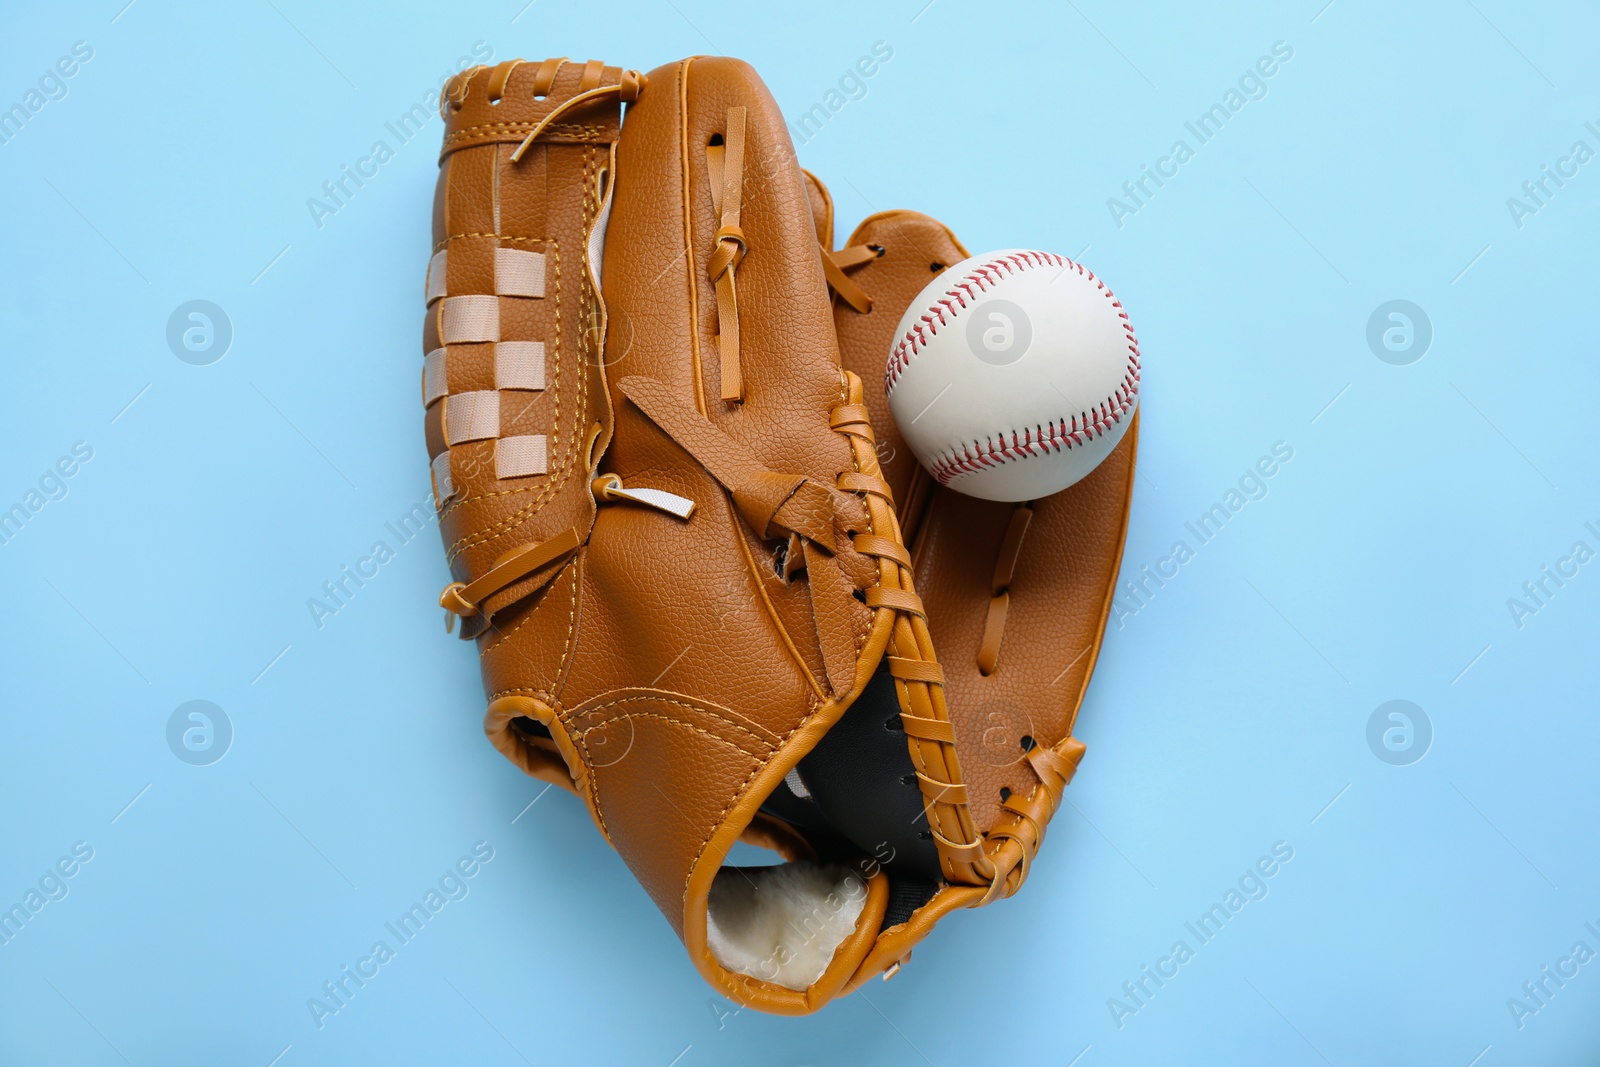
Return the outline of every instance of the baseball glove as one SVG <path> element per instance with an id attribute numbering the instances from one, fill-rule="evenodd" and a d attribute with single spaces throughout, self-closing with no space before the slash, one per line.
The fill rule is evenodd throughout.
<path id="1" fill-rule="evenodd" d="M 1014 893 L 1083 750 L 1068 734 L 1109 605 L 1132 467 L 1132 437 L 1083 485 L 1100 484 L 1093 521 L 1068 513 L 1027 538 L 1007 505 L 996 552 L 988 514 L 923 493 L 919 560 L 913 559 L 894 506 L 916 486 L 915 460 L 875 438 L 889 422 L 878 384 L 895 319 L 923 283 L 873 230 L 856 236 L 887 251 L 833 253 L 815 201 L 827 194 L 798 168 L 780 113 L 752 69 L 736 60 L 697 57 L 649 73 L 555 60 L 470 69 L 451 81 L 440 102 L 446 125 L 428 276 L 423 395 L 436 502 L 453 578 L 440 602 L 480 651 L 490 741 L 528 773 L 572 789 L 677 931 L 702 975 L 730 999 L 767 1011 L 802 1015 L 877 974 L 892 974 L 943 913 Z M 951 616 L 949 646 L 962 651 L 973 581 L 1005 562 L 1014 606 L 1004 665 L 979 676 L 970 712 L 952 714 L 931 621 L 913 575 L 927 570 Z M 1033 619 L 1052 607 L 1033 597 L 1033 575 L 1063 610 L 1095 616 L 1069 631 L 1089 644 L 1060 674 L 1055 703 L 1028 692 L 1059 651 L 1042 645 L 1069 630 Z M 1026 691 L 1021 720 L 1050 704 L 1007 767 L 988 767 L 993 702 Z M 739 839 L 778 852 L 778 865 L 740 868 L 724 862 Z M 1013 669 L 1024 675 L 1003 697 L 983 688 Z M 828 286 L 879 308 L 834 307 Z M 1034 558 L 1072 541 L 1067 564 Z M 1060 578 L 1089 554 L 1094 574 Z M 985 613 L 996 594 L 981 580 Z"/>

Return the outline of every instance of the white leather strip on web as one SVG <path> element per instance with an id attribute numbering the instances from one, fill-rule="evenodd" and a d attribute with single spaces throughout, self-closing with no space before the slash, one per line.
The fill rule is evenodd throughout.
<path id="1" fill-rule="evenodd" d="M 495 253 L 495 290 L 498 295 L 529 297 L 543 297 L 545 293 L 545 283 L 546 267 L 544 254 L 508 248 L 496 248 Z"/>
<path id="2" fill-rule="evenodd" d="M 436 506 L 441 506 L 454 495 L 454 488 L 452 482 L 449 451 L 447 450 L 433 459 L 431 466 L 436 502 Z"/>
<path id="3" fill-rule="evenodd" d="M 447 349 L 441 347 L 426 354 L 423 376 L 424 407 L 430 406 L 434 401 L 448 394 L 447 373 Z"/>
<path id="4" fill-rule="evenodd" d="M 496 473 L 498 478 L 522 477 L 545 474 L 547 470 L 547 437 L 542 435 L 514 436 L 501 438 L 495 443 Z"/>
<path id="5" fill-rule="evenodd" d="M 435 300 L 446 295 L 446 271 L 447 261 L 446 250 L 441 249 L 431 257 L 428 268 L 425 287 L 426 291 L 426 303 L 430 304 Z"/>
<path id="6" fill-rule="evenodd" d="M 495 382 L 498 389 L 541 390 L 545 389 L 545 347 L 543 342 L 502 342 L 495 345 Z"/>
<path id="7" fill-rule="evenodd" d="M 499 298 L 491 295 L 448 296 L 443 300 L 440 327 L 441 340 L 445 344 L 499 341 Z"/>
<path id="8" fill-rule="evenodd" d="M 444 401 L 443 428 L 447 444 L 453 446 L 462 442 L 495 438 L 499 436 L 500 420 L 499 392 L 493 391 L 473 391 L 447 396 Z"/>

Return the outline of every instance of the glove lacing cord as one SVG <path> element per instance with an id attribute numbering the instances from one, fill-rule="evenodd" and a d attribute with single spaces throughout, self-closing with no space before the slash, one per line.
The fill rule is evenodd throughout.
<path id="1" fill-rule="evenodd" d="M 735 272 L 747 252 L 747 242 L 740 224 L 747 110 L 744 106 L 729 107 L 726 114 L 726 130 L 721 143 L 712 143 L 706 150 L 713 210 L 719 214 L 719 227 L 714 238 L 715 246 L 706 269 L 716 291 L 720 366 L 720 398 L 725 401 L 743 401 L 743 391 Z"/>
<path id="2" fill-rule="evenodd" d="M 569 558 L 581 545 L 577 528 L 570 528 L 548 541 L 520 545 L 499 558 L 490 569 L 471 583 L 453 582 L 441 593 L 440 603 L 446 610 L 446 629 L 451 631 L 456 616 L 469 618 L 479 615 L 486 599 L 543 568 L 551 567 L 544 580 L 522 594 L 521 599 L 542 589 L 559 570 L 551 565 Z M 687 521 L 697 507 L 695 501 L 661 489 L 625 485 L 616 474 L 602 474 L 591 480 L 591 491 L 597 505 L 626 504 L 647 506 Z M 486 617 L 481 626 L 471 629 L 463 625 L 463 637 L 473 637 L 489 624 Z M 493 606 L 496 610 L 508 606 L 509 602 Z"/>
<path id="3" fill-rule="evenodd" d="M 1009 604 L 1009 589 L 1025 536 L 1033 516 L 1031 502 L 1019 503 L 1012 513 L 1006 533 L 998 553 L 991 581 L 991 598 L 978 654 L 978 664 L 981 675 L 986 677 L 994 673 L 997 667 Z"/>
<path id="4" fill-rule="evenodd" d="M 850 270 L 883 255 L 885 250 L 882 245 L 860 245 L 832 251 L 825 247 L 821 248 L 825 278 L 829 287 L 859 313 L 871 312 L 872 304 L 871 297 L 845 273 Z"/>
<path id="5" fill-rule="evenodd" d="M 575 108 L 608 97 L 615 97 L 619 103 L 634 103 L 647 85 L 647 78 L 636 70 L 624 71 L 619 83 L 586 88 L 561 103 L 540 119 L 510 156 L 511 163 L 518 162 L 539 137 L 559 118 Z M 536 96 L 548 94 L 556 72 L 563 60 L 547 60 L 541 67 L 534 87 Z M 585 68 L 585 80 L 589 78 L 591 63 Z M 452 106 L 460 107 L 452 98 Z"/>
<path id="6" fill-rule="evenodd" d="M 922 600 L 914 591 L 912 559 L 898 539 L 858 532 L 851 538 L 855 551 L 878 560 L 881 583 L 864 591 L 868 608 L 893 608 L 895 617 L 885 661 L 896 684 L 903 726 L 923 797 L 930 833 L 937 844 L 945 877 L 954 883 L 988 885 L 996 879 L 996 867 L 984 854 L 983 841 L 968 809 L 968 798 L 956 754 L 956 740 L 945 700 L 943 671 L 938 666 Z M 855 403 L 836 406 L 829 421 L 835 430 L 850 437 L 859 471 L 839 475 L 838 488 L 863 495 L 875 529 L 898 532 L 891 490 L 878 473 L 876 443 L 865 404 Z"/>
<path id="7" fill-rule="evenodd" d="M 931 831 L 939 845 L 946 874 L 954 883 L 986 885 L 993 881 L 996 867 L 983 856 L 982 843 L 969 812 L 943 695 L 943 676 L 938 667 L 921 600 L 912 589 L 910 556 L 897 540 L 872 533 L 874 529 L 896 530 L 890 489 L 879 476 L 867 409 L 859 401 L 860 379 L 848 377 L 854 400 L 832 408 L 829 427 L 851 439 L 855 469 L 838 475 L 835 486 L 827 487 L 806 477 L 771 471 L 706 417 L 682 404 L 666 386 L 646 377 L 623 378 L 617 388 L 666 435 L 690 454 L 731 496 L 733 504 L 757 535 L 769 539 L 784 532 L 799 535 L 803 545 L 816 618 L 839 618 L 841 606 L 830 599 L 848 597 L 855 586 L 833 555 L 844 537 L 859 554 L 876 560 L 880 582 L 863 593 L 868 608 L 891 608 L 895 613 L 886 660 L 901 698 L 901 714 L 922 788 Z M 829 628 L 819 625 L 818 634 L 829 679 L 837 693 L 853 683 L 857 651 L 850 640 L 836 648 Z"/>
<path id="8" fill-rule="evenodd" d="M 580 539 L 576 528 L 570 528 L 555 537 L 542 542 L 521 545 L 504 554 L 482 575 L 470 583 L 453 582 L 442 591 L 439 602 L 446 611 L 446 630 L 453 629 L 455 617 L 468 618 L 478 616 L 484 600 L 536 572 L 568 557 L 580 547 Z M 463 637 L 475 636 L 482 626 L 470 631 L 463 625 Z M 551 567 L 544 583 L 536 588 L 541 588 L 556 574 L 556 568 Z"/>
<path id="9" fill-rule="evenodd" d="M 943 854 L 946 850 L 974 862 L 988 888 L 981 902 L 1014 894 L 1026 878 L 1028 869 L 1042 842 L 1048 821 L 1053 817 L 1085 751 L 1084 743 L 1070 736 L 1052 748 L 1033 745 L 1024 756 L 1042 785 L 1026 798 L 1014 794 L 1002 802 L 1002 820 L 979 841 L 975 836 L 964 843 L 942 834 L 933 817 L 936 803 L 966 810 L 967 792 L 953 763 L 955 735 L 943 705 L 943 673 L 935 662 L 892 655 L 886 657 L 892 675 L 910 690 L 918 684 L 938 691 L 939 708 L 934 718 L 901 712 L 907 735 L 926 745 L 949 746 L 952 774 L 942 778 L 918 769 L 918 779 L 929 802 L 930 828 Z M 1029 504 L 1019 504 L 1013 514 L 992 575 L 993 594 L 979 663 L 984 674 L 992 673 L 1004 626 L 1009 586 L 1033 512 Z M 912 646 L 906 643 L 926 636 L 926 616 L 920 598 L 907 589 L 876 588 L 867 590 L 867 604 L 900 608 L 893 651 Z M 857 551 L 902 566 L 908 587 L 913 565 L 908 551 L 896 541 L 858 533 L 852 540 Z M 840 488 L 878 496 L 892 514 L 893 504 L 888 487 L 879 477 L 851 473 L 840 478 Z M 835 428 L 873 442 L 865 410 L 842 407 L 834 411 Z M 913 633 L 900 632 L 902 623 Z"/>
<path id="10" fill-rule="evenodd" d="M 1084 743 L 1070 736 L 1052 748 L 1037 746 L 1028 751 L 1025 758 L 1040 779 L 1041 787 L 1023 800 L 1014 795 L 1002 802 L 1001 809 L 1009 818 L 993 827 L 987 834 L 991 858 L 997 870 L 997 877 L 980 903 L 986 903 L 998 896 L 1009 896 L 1015 893 L 1026 879 L 1029 867 L 1042 842 L 1047 824 L 1057 811 L 1066 787 L 1072 779 L 1085 751 Z"/>
<path id="11" fill-rule="evenodd" d="M 1014 510 L 996 559 L 991 581 L 991 596 L 977 658 L 980 674 L 987 677 L 996 671 L 1009 605 L 1009 588 L 1023 541 L 1033 514 L 1031 502 L 1023 502 Z M 858 313 L 871 311 L 871 297 L 844 272 L 883 256 L 885 249 L 881 244 L 867 244 L 848 247 L 834 252 L 822 247 L 825 273 L 829 286 Z"/>

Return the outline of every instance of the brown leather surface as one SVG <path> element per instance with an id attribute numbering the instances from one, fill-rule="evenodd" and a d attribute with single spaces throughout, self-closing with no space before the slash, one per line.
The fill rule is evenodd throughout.
<path id="1" fill-rule="evenodd" d="M 546 292 L 544 298 L 499 297 L 501 340 L 545 343 L 546 389 L 501 395 L 501 434 L 547 434 L 549 463 L 547 475 L 506 479 L 496 477 L 494 440 L 466 441 L 449 448 L 452 474 L 459 493 L 440 510 L 440 526 L 453 576 L 462 582 L 483 574 L 503 553 L 525 544 L 542 542 L 572 527 L 585 535 L 595 512 L 585 476 L 588 434 L 594 423 L 609 424 L 609 413 L 596 389 L 597 297 L 584 272 L 584 236 L 599 206 L 595 179 L 610 163 L 610 145 L 620 130 L 620 111 L 614 101 L 585 107 L 517 164 L 509 157 L 532 124 L 578 90 L 582 64 L 562 64 L 548 98 L 534 100 L 536 65 L 511 61 L 492 68 L 471 68 L 450 81 L 440 102 L 446 126 L 435 200 L 434 251 L 447 251 L 447 295 L 494 294 L 496 249 L 542 252 L 546 257 Z M 448 345 L 450 393 L 496 389 L 493 343 Z M 485 689 L 493 693 L 511 669 L 525 688 L 546 691 L 555 679 L 505 662 L 491 641 L 484 647 Z M 441 425 L 442 401 L 429 405 L 426 422 L 430 460 L 446 450 Z M 441 346 L 443 299 L 431 304 L 424 325 L 424 353 Z M 540 573 L 515 584 L 498 599 L 510 603 L 549 576 Z M 498 104 L 489 102 L 489 83 L 502 74 L 505 88 Z M 515 611 L 498 621 L 502 630 L 517 627 L 523 617 Z M 605 76 L 615 83 L 624 72 L 606 67 Z M 541 641 L 557 641 L 558 634 L 540 634 Z"/>
<path id="2" fill-rule="evenodd" d="M 685 931 L 686 880 L 729 808 L 792 731 L 834 695 L 817 657 L 793 656 L 787 646 L 818 647 L 806 584 L 783 582 L 772 565 L 773 547 L 747 529 L 728 493 L 670 436 L 616 389 L 635 375 L 658 385 L 690 411 L 705 416 L 748 456 L 776 470 L 811 475 L 827 484 L 851 463 L 847 441 L 828 430 L 827 418 L 842 389 L 823 287 L 807 228 L 796 234 L 797 210 L 809 213 L 797 181 L 773 180 L 746 191 L 745 228 L 752 252 L 737 274 L 748 307 L 740 322 L 748 350 L 781 352 L 787 358 L 748 363 L 746 401 L 734 405 L 717 399 L 716 321 L 706 272 L 716 229 L 704 148 L 721 129 L 728 107 L 755 103 L 766 93 L 742 64 L 704 59 L 660 68 L 631 112 L 618 150 L 619 170 L 604 267 L 609 312 L 630 325 L 625 349 L 615 336 L 606 353 L 617 430 L 599 469 L 632 484 L 665 489 L 696 501 L 697 511 L 687 523 L 641 507 L 604 508 L 577 569 L 581 615 L 562 681 L 548 701 L 587 769 L 596 818 L 681 936 Z M 770 159 L 777 112 L 770 104 L 749 118 L 751 160 Z M 839 621 L 864 642 L 871 614 L 852 599 L 855 617 Z"/>
<path id="3" fill-rule="evenodd" d="M 992 583 L 1016 506 L 969 497 L 935 487 L 924 517 L 905 520 L 918 531 L 913 542 L 918 587 L 927 607 L 975 819 L 985 832 L 1002 818 L 1002 792 L 1025 798 L 1039 788 L 1039 778 L 1025 757 L 1023 737 L 1047 748 L 1068 738 L 1100 648 L 1126 533 L 1137 443 L 1137 422 L 1114 451 L 1093 473 L 1067 490 L 1032 503 L 1034 513 L 1016 556 L 1006 597 L 1004 636 L 994 672 L 986 676 L 979 670 L 979 655 L 993 598 Z M 936 273 L 931 267 L 965 260 L 969 253 L 941 222 L 912 211 L 890 211 L 864 219 L 847 244 L 882 246 L 884 253 L 853 271 L 852 278 L 874 298 L 873 311 L 863 315 L 836 301 L 835 320 L 845 366 L 877 386 L 867 392 L 888 479 L 900 498 L 921 470 L 893 428 L 881 382 L 898 317 Z"/>
<path id="4" fill-rule="evenodd" d="M 549 472 L 522 483 L 496 477 L 491 442 L 465 440 L 448 447 L 456 496 L 443 502 L 444 530 L 457 583 L 440 599 L 478 640 L 490 702 L 484 728 L 497 746 L 532 775 L 560 781 L 558 760 L 599 826 L 682 937 L 703 974 L 731 997 L 775 1011 L 809 1012 L 843 988 L 873 947 L 889 894 L 884 874 L 874 875 L 860 925 L 813 988 L 799 992 L 724 971 L 705 946 L 706 902 L 712 878 L 740 833 L 804 854 L 804 839 L 758 819 L 758 806 L 849 707 L 887 653 L 904 712 L 937 736 L 916 743 L 946 871 L 951 879 L 977 880 L 980 844 L 966 805 L 926 623 L 878 464 L 861 382 L 841 370 L 812 202 L 776 105 L 750 67 L 735 60 L 701 57 L 662 67 L 643 79 L 615 68 L 550 61 L 468 72 L 449 87 L 437 240 L 449 251 L 444 300 L 430 306 L 424 350 L 441 345 L 450 297 L 494 294 L 496 249 L 513 240 L 548 257 L 544 298 L 500 297 L 501 339 L 546 343 L 548 387 L 514 413 L 519 432 L 549 434 Z M 449 392 L 494 389 L 494 344 L 449 344 Z M 693 501 L 688 518 L 630 502 L 626 494 L 592 495 L 595 476 Z M 603 205 L 607 173 L 611 198 L 603 264 L 586 264 L 587 238 Z M 445 450 L 449 415 L 429 405 L 430 456 Z M 728 358 L 740 360 L 739 397 L 725 400 Z M 604 270 L 601 294 L 589 282 L 589 266 Z M 618 133 L 617 97 L 630 101 Z"/>
<path id="5" fill-rule="evenodd" d="M 707 57 L 657 69 L 625 122 L 605 269 L 607 305 L 631 324 L 629 348 L 615 357 L 607 345 L 618 428 L 603 467 L 629 483 L 659 483 L 702 504 L 687 525 L 620 508 L 602 511 L 583 562 L 585 615 L 624 622 L 614 635 L 580 637 L 560 702 L 571 709 L 571 730 L 619 748 L 622 726 L 598 736 L 589 718 L 613 714 L 614 691 L 648 664 L 671 666 L 655 694 L 632 694 L 648 719 L 629 717 L 629 763 L 593 768 L 596 808 L 620 851 L 682 935 L 702 972 L 735 998 L 777 1010 L 807 1010 L 849 978 L 875 931 L 804 996 L 722 971 L 704 947 L 705 895 L 720 859 L 765 796 L 838 717 L 870 675 L 888 640 L 893 611 L 868 609 L 850 590 L 878 584 L 878 566 L 856 554 L 849 537 L 806 536 L 804 581 L 785 580 L 776 556 L 794 543 L 765 528 L 772 504 L 743 471 L 753 463 L 827 487 L 876 463 L 863 464 L 860 439 L 843 432 L 855 397 L 843 391 L 810 202 L 779 111 L 747 64 Z M 746 108 L 742 229 L 749 250 L 737 269 L 745 399 L 735 404 L 719 399 L 722 360 L 709 267 L 718 228 L 708 154 L 734 107 Z M 864 508 L 855 529 L 897 539 L 886 506 L 869 530 Z M 839 674 L 831 644 L 842 638 L 853 677 Z M 707 473 L 746 485 L 748 494 L 722 492 Z M 578 679 L 602 696 L 579 704 Z M 791 530 L 806 530 L 803 515 L 783 520 Z M 644 655 L 630 641 L 658 645 Z"/>

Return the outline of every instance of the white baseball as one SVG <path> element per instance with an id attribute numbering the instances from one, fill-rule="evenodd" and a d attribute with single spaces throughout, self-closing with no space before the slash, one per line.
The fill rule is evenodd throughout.
<path id="1" fill-rule="evenodd" d="M 1084 478 L 1111 452 L 1131 424 L 1137 405 L 1140 376 L 1139 346 L 1125 310 L 1102 281 L 1080 264 L 1048 252 L 1012 249 L 975 256 L 948 268 L 926 286 L 901 319 L 886 369 L 885 388 L 893 417 L 912 451 L 939 482 L 965 494 L 989 500 L 1025 501 L 1053 494 Z"/>

